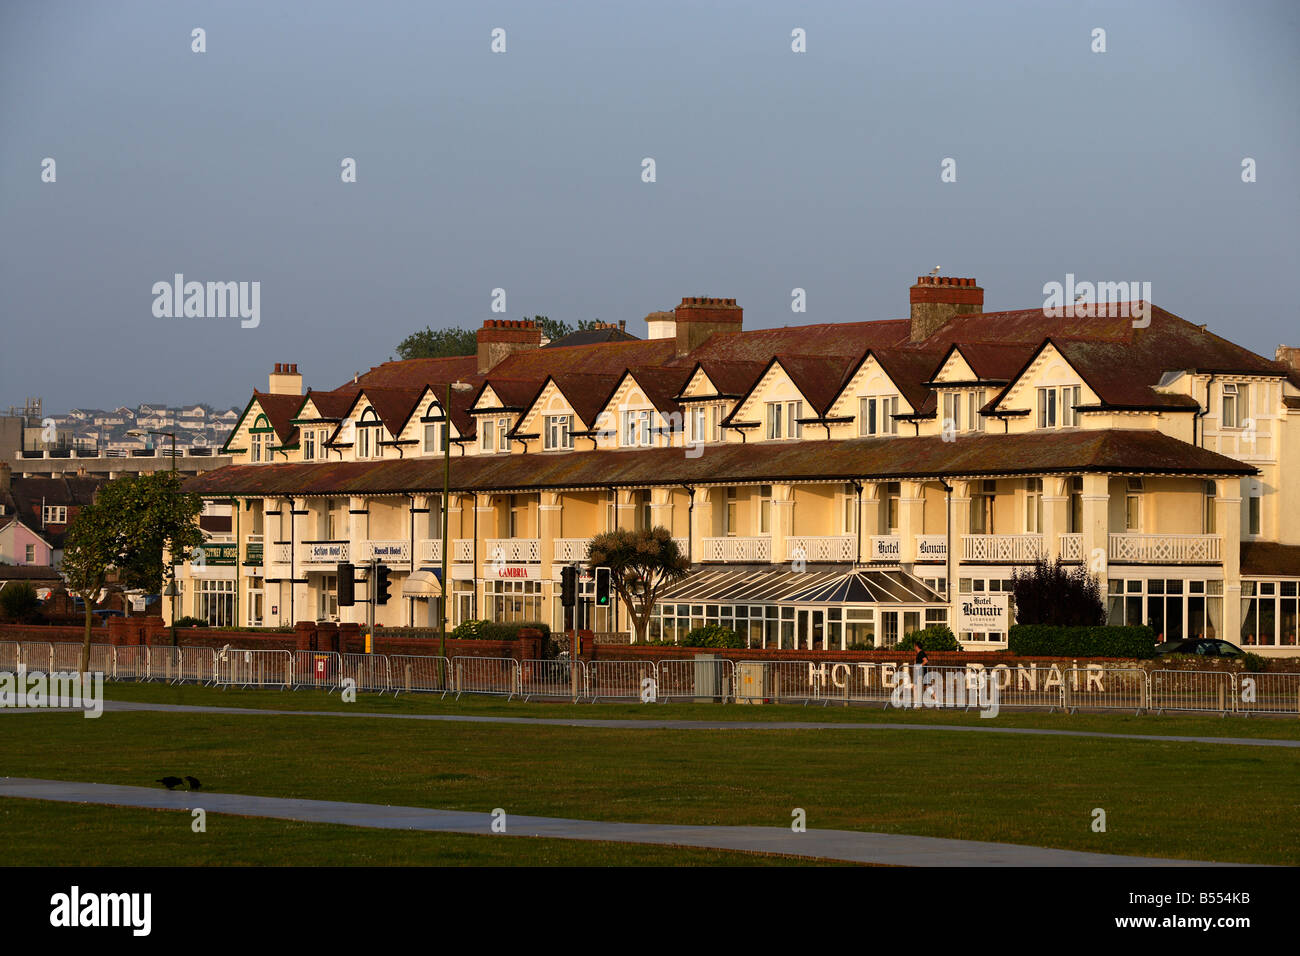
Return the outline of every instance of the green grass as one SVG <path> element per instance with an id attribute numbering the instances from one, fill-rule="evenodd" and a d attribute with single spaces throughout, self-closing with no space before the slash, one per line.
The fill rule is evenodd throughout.
<path id="1" fill-rule="evenodd" d="M 1300 754 L 1291 749 L 1099 738 L 872 730 L 630 730 L 320 717 L 134 712 L 87 720 L 76 714 L 37 713 L 0 718 L 0 774 L 150 786 L 163 773 L 196 775 L 208 789 L 239 793 L 421 806 L 632 822 L 789 826 L 792 807 L 806 808 L 809 827 L 854 829 L 1016 843 L 1108 853 L 1249 862 L 1300 864 Z M 270 692 L 276 704 L 322 707 L 323 694 Z M 194 699 L 202 689 L 130 687 L 132 695 Z M 704 714 L 758 715 L 766 708 L 704 707 Z M 1189 732 L 1182 718 L 1143 718 L 1170 732 Z M 1108 832 L 1091 832 L 1092 811 L 1099 806 L 1107 812 Z M 256 694 L 212 691 L 233 705 L 248 703 Z M 648 709 L 655 714 L 698 715 L 683 705 Z M 558 709 L 587 716 L 609 715 L 605 706 Z M 544 713 L 551 708 L 496 704 L 513 713 Z M 432 706 L 430 701 L 384 700 L 385 707 Z M 1228 721 L 1233 731 L 1281 723 Z M 1031 715 L 1059 726 L 1075 726 L 1073 718 Z M 496 708 L 460 703 L 459 711 L 483 713 Z M 1102 717 L 1107 730 L 1135 718 Z M 890 719 L 878 711 L 850 713 L 874 720 Z"/>
<path id="2" fill-rule="evenodd" d="M 194 834 L 189 812 L 79 805 L 37 800 L 0 799 L 0 843 L 12 849 L 6 856 L 10 865 L 74 866 L 502 866 L 739 866 L 846 865 L 770 855 L 695 849 L 517 837 L 396 831 L 208 814 L 205 833 Z"/>
<path id="3" fill-rule="evenodd" d="M 353 711 L 388 714 L 467 714 L 479 716 L 646 720 L 669 719 L 770 722 L 791 721 L 823 723 L 913 723 L 1082 730 L 1110 733 L 1300 739 L 1300 719 L 1265 717 L 1246 718 L 1172 714 L 1136 716 L 1129 712 L 1068 714 L 1004 710 L 995 718 L 981 718 L 976 711 L 903 710 L 861 706 L 733 705 L 678 703 L 647 705 L 631 703 L 572 704 L 507 701 L 501 698 L 465 696 L 458 700 L 423 694 L 391 695 L 359 694 L 355 703 L 344 703 L 338 695 L 316 691 L 246 690 L 152 683 L 109 683 L 104 690 L 109 699 L 139 702 L 294 710 Z"/>

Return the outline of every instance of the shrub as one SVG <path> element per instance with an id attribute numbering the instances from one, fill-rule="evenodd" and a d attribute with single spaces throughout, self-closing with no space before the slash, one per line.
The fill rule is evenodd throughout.
<path id="1" fill-rule="evenodd" d="M 19 623 L 30 623 L 39 619 L 41 606 L 35 587 L 27 582 L 12 582 L 0 589 L 0 616 L 9 621 Z"/>
<path id="2" fill-rule="evenodd" d="M 551 646 L 551 633 L 549 625 L 539 621 L 502 623 L 483 620 L 470 620 L 460 623 L 450 634 L 451 639 L 464 640 L 477 639 L 499 641 L 511 641 L 516 639 L 520 630 L 527 629 L 536 629 L 542 633 L 544 646 Z"/>
<path id="3" fill-rule="evenodd" d="M 1064 656 L 1130 658 L 1152 658 L 1155 654 L 1154 632 L 1148 626 L 1114 626 L 1108 625 L 1071 627 L 1015 624 L 1009 630 L 1008 648 L 1011 653 L 1024 656 Z"/>
<path id="4" fill-rule="evenodd" d="M 734 630 L 718 625 L 706 625 L 692 629 L 682 640 L 682 646 L 737 649 L 745 647 L 744 640 Z"/>
<path id="5" fill-rule="evenodd" d="M 192 616 L 184 616 L 175 619 L 174 623 L 177 628 L 188 627 L 208 627 L 207 620 Z"/>
<path id="6" fill-rule="evenodd" d="M 893 648 L 897 650 L 909 650 L 915 647 L 918 641 L 926 651 L 961 651 L 962 647 L 952 631 L 946 624 L 935 624 L 918 631 L 908 633 Z"/>
<path id="7" fill-rule="evenodd" d="M 1263 672 L 1267 670 L 1268 663 L 1267 659 L 1251 652 L 1245 652 L 1240 658 L 1245 672 Z"/>

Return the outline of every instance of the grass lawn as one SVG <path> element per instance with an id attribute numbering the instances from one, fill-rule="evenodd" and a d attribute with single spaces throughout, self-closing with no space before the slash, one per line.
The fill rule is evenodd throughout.
<path id="1" fill-rule="evenodd" d="M 10 847 L 8 865 L 75 866 L 332 866 L 738 866 L 851 865 L 769 855 L 681 848 L 516 837 L 396 831 L 208 814 L 205 834 L 193 834 L 189 812 L 79 805 L 37 800 L 0 799 L 0 844 Z"/>
<path id="2" fill-rule="evenodd" d="M 649 720 L 666 719 L 815 722 L 920 723 L 1083 730 L 1100 732 L 1195 736 L 1257 737 L 1300 740 L 1300 719 L 1268 717 L 1229 717 L 1172 714 L 1136 716 L 1129 712 L 1068 714 L 1002 710 L 996 718 L 981 718 L 976 711 L 883 709 L 878 706 L 727 705 L 682 703 L 657 704 L 617 703 L 583 704 L 507 701 L 501 698 L 467 695 L 458 700 L 425 694 L 394 695 L 358 694 L 356 703 L 344 703 L 337 692 L 223 689 L 191 685 L 171 685 L 156 683 L 107 683 L 104 690 L 108 699 L 176 704 L 263 708 L 284 710 L 355 711 L 389 714 L 461 714 L 520 717 Z"/>
<path id="3" fill-rule="evenodd" d="M 313 717 L 137 712 L 87 720 L 76 714 L 35 713 L 0 717 L 0 774 L 150 786 L 162 774 L 193 774 L 210 790 L 470 810 L 636 822 L 789 826 L 793 807 L 806 809 L 809 828 L 843 828 L 1028 844 L 1109 853 L 1248 862 L 1300 864 L 1300 754 L 1292 749 L 1114 739 L 878 730 L 634 730 Z M 112 692 L 189 702 L 215 694 L 233 706 L 268 697 L 281 706 L 325 707 L 322 693 L 249 693 L 119 685 Z M 1086 717 L 1100 728 L 1193 733 L 1189 718 Z M 665 706 L 631 710 L 683 716 L 757 716 L 775 708 Z M 809 718 L 917 719 L 918 715 L 830 709 L 810 711 Z M 551 707 L 462 703 L 436 705 L 471 712 L 549 713 Z M 1281 729 L 1285 722 L 1195 719 L 1240 734 L 1252 728 Z M 1075 727 L 1079 718 L 1025 714 L 1011 719 Z M 556 713 L 607 716 L 620 708 L 560 706 Z M 383 699 L 384 708 L 435 707 L 430 700 Z M 1091 832 L 1092 810 L 1099 807 L 1107 813 L 1107 833 Z M 380 709 L 377 698 L 362 698 L 360 704 L 331 706 Z"/>

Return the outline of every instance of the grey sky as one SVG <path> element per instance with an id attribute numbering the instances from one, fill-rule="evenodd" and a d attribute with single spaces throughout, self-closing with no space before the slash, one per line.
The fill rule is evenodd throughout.
<path id="1" fill-rule="evenodd" d="M 241 404 L 277 361 L 297 362 L 308 384 L 325 388 L 393 355 L 396 342 L 418 327 L 482 324 L 494 286 L 507 290 L 507 317 L 625 320 L 641 336 L 643 315 L 694 294 L 737 297 L 750 327 L 905 316 L 908 285 L 932 266 L 982 282 L 988 310 L 1039 306 L 1046 281 L 1149 280 L 1155 303 L 1270 356 L 1278 342 L 1297 343 L 1300 8 L 1292 2 L 1196 3 L 729 3 L 43 2 L 0 4 L 0 268 L 5 335 L 0 342 L 0 405 L 41 394 L 50 410 L 156 401 Z M 261 327 L 241 330 L 236 319 L 155 319 L 150 288 L 179 271 L 189 280 L 261 281 Z M 358 183 L 340 183 L 341 158 L 357 159 Z M 807 289 L 808 313 L 790 313 L 791 288 Z M 492 28 L 507 30 L 507 53 L 489 52 Z M 1241 182 L 1242 157 L 1258 161 L 1258 183 Z M 207 53 L 191 53 L 191 28 L 207 30 Z M 808 53 L 790 52 L 792 28 L 806 29 Z M 42 158 L 57 160 L 57 183 L 40 182 Z M 944 157 L 957 160 L 957 183 L 939 182 Z M 1092 28 L 1106 29 L 1107 53 L 1090 52 Z M 641 183 L 641 159 L 656 159 L 657 183 Z"/>

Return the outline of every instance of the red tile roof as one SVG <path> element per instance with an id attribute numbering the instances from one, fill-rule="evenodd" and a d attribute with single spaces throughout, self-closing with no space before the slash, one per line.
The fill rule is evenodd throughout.
<path id="1" fill-rule="evenodd" d="M 1058 433 L 976 434 L 949 443 L 938 436 L 711 445 L 697 458 L 687 457 L 681 448 L 611 450 L 452 457 L 450 486 L 455 490 L 498 491 L 559 488 L 774 481 L 924 478 L 1091 473 L 1226 476 L 1256 474 L 1253 467 L 1151 430 L 1084 430 Z M 228 466 L 187 480 L 185 490 L 204 495 L 264 495 L 371 494 L 436 491 L 439 482 L 427 459 Z"/>

